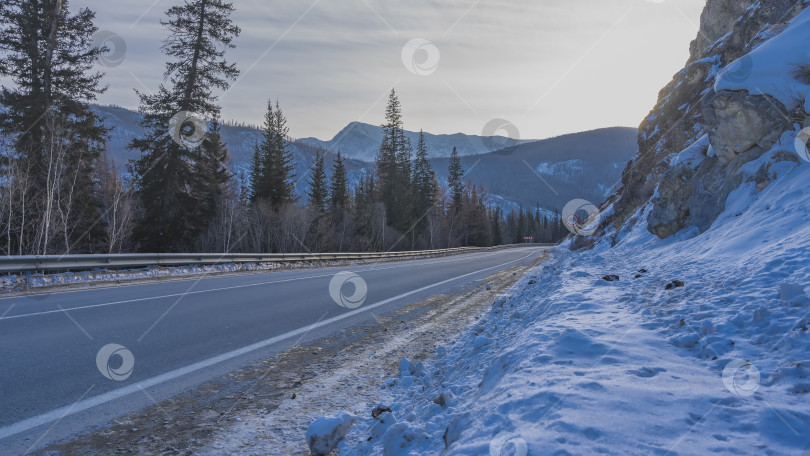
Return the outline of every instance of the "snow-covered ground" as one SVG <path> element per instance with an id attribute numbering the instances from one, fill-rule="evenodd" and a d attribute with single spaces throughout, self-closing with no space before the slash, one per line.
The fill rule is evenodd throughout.
<path id="1" fill-rule="evenodd" d="M 726 211 L 705 234 L 689 229 L 663 242 L 649 233 L 641 221 L 613 247 L 600 242 L 593 250 L 573 252 L 558 247 L 552 260 L 528 275 L 450 346 L 438 348 L 436 356 L 415 372 L 406 362 L 400 377 L 387 381 L 382 408 L 392 410 L 373 419 L 370 411 L 344 410 L 358 415 L 347 437 L 339 445 L 340 455 L 421 455 L 710 454 L 803 454 L 810 449 L 810 299 L 805 293 L 810 267 L 810 164 L 803 162 L 771 170 L 781 176 L 759 194 L 754 183 L 745 184 L 729 197 Z M 759 160 L 745 167 L 756 171 Z"/>

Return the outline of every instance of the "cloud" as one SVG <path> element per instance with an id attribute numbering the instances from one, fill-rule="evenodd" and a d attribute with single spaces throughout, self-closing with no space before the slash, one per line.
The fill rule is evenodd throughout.
<path id="1" fill-rule="evenodd" d="M 235 0 L 236 13 L 233 18 L 243 31 L 229 57 L 242 71 L 242 78 L 221 100 L 224 118 L 260 124 L 266 99 L 279 99 L 288 116 L 292 135 L 329 138 L 352 120 L 381 123 L 386 92 L 395 85 L 401 95 L 407 128 L 441 133 L 463 132 L 478 135 L 486 122 L 496 117 L 508 118 L 519 127 L 523 137 L 543 137 L 612 125 L 637 125 L 655 103 L 658 92 L 685 63 L 704 1 L 700 0 L 654 3 L 643 0 L 407 0 L 394 2 L 382 0 L 294 1 Z M 133 89 L 154 90 L 162 80 L 165 58 L 158 50 L 167 32 L 158 24 L 170 3 L 116 2 L 97 0 L 74 0 L 70 8 L 89 7 L 97 13 L 97 26 L 123 36 L 129 51 L 122 65 L 105 70 L 109 90 L 99 101 L 133 108 L 138 105 Z M 415 37 L 433 42 L 441 55 L 436 71 L 427 77 L 411 73 L 401 61 L 402 46 Z"/>

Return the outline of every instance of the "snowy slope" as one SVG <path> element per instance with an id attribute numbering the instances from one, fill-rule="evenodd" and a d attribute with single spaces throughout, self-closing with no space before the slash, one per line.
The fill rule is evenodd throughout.
<path id="1" fill-rule="evenodd" d="M 361 404 L 353 412 L 362 417 L 342 444 L 340 455 L 381 454 L 391 455 L 584 454 L 799 454 L 809 445 L 810 411 L 806 394 L 810 393 L 810 298 L 805 294 L 810 268 L 810 187 L 810 164 L 804 163 L 775 170 L 776 182 L 759 194 L 751 182 L 730 195 L 727 209 L 710 230 L 697 236 L 695 229 L 663 241 L 650 234 L 642 223 L 622 235 L 620 243 L 611 249 L 606 240 L 590 251 L 568 252 L 563 246 L 555 251 L 554 259 L 495 301 L 492 310 L 450 347 L 438 349 L 438 355 L 416 374 L 395 378 L 386 403 L 397 421 L 382 437 L 369 440 L 369 429 L 378 423 Z M 618 274 L 618 281 L 604 281 L 603 275 Z M 673 281 L 682 281 L 686 286 L 666 289 Z M 445 408 L 433 401 L 444 393 Z M 752 163 L 747 170 L 756 171 L 758 163 Z"/>
<path id="2" fill-rule="evenodd" d="M 791 110 L 803 105 L 805 112 L 810 112 L 810 49 L 807 44 L 810 40 L 810 10 L 804 10 L 790 22 L 788 26 L 750 52 L 730 64 L 719 73 L 715 85 L 715 90 L 744 90 L 751 94 L 765 94 L 773 96 Z M 796 77 L 803 67 L 805 75 Z"/>

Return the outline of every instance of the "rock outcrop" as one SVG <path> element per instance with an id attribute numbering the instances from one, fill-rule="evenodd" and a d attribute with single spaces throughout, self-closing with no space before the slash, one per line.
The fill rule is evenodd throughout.
<path id="1" fill-rule="evenodd" d="M 715 152 L 722 163 L 729 163 L 742 153 L 757 147 L 763 152 L 769 150 L 778 140 L 782 132 L 791 128 L 787 111 L 778 100 L 766 95 L 752 95 L 741 92 L 721 92 L 712 97 L 703 107 L 703 115 L 708 128 L 709 139 Z"/>
<path id="2" fill-rule="evenodd" d="M 807 122 L 805 113 L 790 112 L 776 98 L 755 93 L 714 91 L 719 71 L 725 70 L 730 78 L 747 78 L 751 71 L 751 62 L 744 58 L 751 50 L 779 33 L 787 23 L 809 5 L 802 0 L 709 0 L 703 13 L 698 37 L 691 45 L 691 55 L 686 65 L 660 93 L 658 103 L 639 128 L 639 153 L 628 165 L 622 176 L 622 187 L 602 207 L 613 206 L 601 227 L 603 235 L 612 236 L 614 241 L 630 226 L 646 220 L 649 231 L 664 239 L 689 226 L 697 226 L 700 231 L 707 230 L 723 211 L 728 194 L 751 178 L 740 174 L 741 167 L 772 149 L 783 133 Z M 796 155 L 785 152 L 770 155 L 770 161 L 756 172 L 757 189 L 769 184 L 769 167 L 777 160 L 796 161 Z M 588 245 L 576 241 L 573 245 Z"/>
<path id="3" fill-rule="evenodd" d="M 693 59 L 702 54 L 712 45 L 729 32 L 735 23 L 752 2 L 745 0 L 709 0 L 701 16 L 701 31 L 691 45 L 690 50 Z"/>

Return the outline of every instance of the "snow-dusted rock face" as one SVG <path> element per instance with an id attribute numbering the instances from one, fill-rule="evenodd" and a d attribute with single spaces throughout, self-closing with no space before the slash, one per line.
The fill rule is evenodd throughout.
<path id="1" fill-rule="evenodd" d="M 640 126 L 639 153 L 623 172 L 622 187 L 607 203 L 613 205 L 611 215 L 603 220 L 605 232 L 616 236 L 631 225 L 646 219 L 649 231 L 664 239 L 689 226 L 697 226 L 701 232 L 708 229 L 725 208 L 727 196 L 743 183 L 755 180 L 760 191 L 769 184 L 768 169 L 779 161 L 798 162 L 797 153 L 791 153 L 793 140 L 784 136 L 786 132 L 795 135 L 807 123 L 810 89 L 810 54 L 805 50 L 810 31 L 810 15 L 804 10 L 810 3 L 800 0 L 709 0 L 703 13 L 698 38 L 692 43 L 691 56 L 687 64 L 661 92 L 656 106 Z M 772 151 L 760 170 L 750 170 L 742 166 Z M 689 161 L 680 158 L 688 150 Z"/>
<path id="2" fill-rule="evenodd" d="M 704 105 L 703 112 L 708 128 L 709 139 L 715 152 L 722 163 L 727 164 L 733 161 L 738 155 L 759 146 L 760 154 L 770 149 L 780 137 L 781 133 L 790 129 L 791 125 L 788 121 L 786 111 L 779 101 L 768 95 L 752 95 L 742 92 L 721 92 L 711 98 L 710 102 Z"/>
<path id="3" fill-rule="evenodd" d="M 691 55 L 694 56 L 702 54 L 713 44 L 727 33 L 750 4 L 750 0 L 709 0 L 701 16 L 701 32 L 691 46 Z"/>

